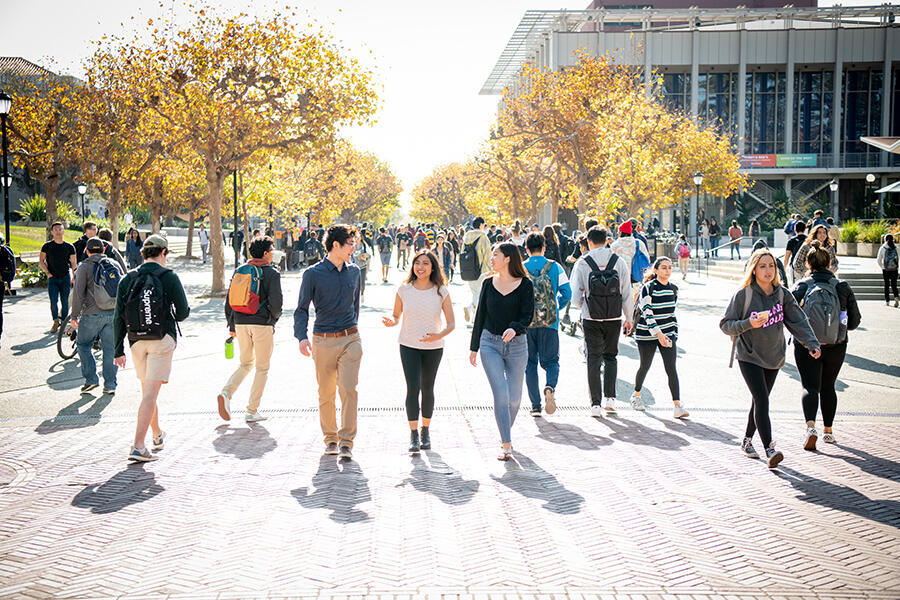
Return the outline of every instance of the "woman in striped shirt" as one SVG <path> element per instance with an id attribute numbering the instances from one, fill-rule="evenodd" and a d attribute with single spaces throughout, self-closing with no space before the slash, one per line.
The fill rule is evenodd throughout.
<path id="1" fill-rule="evenodd" d="M 675 364 L 677 352 L 675 343 L 677 339 L 678 328 L 675 312 L 678 288 L 668 281 L 672 275 L 673 265 L 669 257 L 658 257 L 645 277 L 639 296 L 637 308 L 640 313 L 635 332 L 635 339 L 639 351 L 640 363 L 636 376 L 634 393 L 631 398 L 632 406 L 637 410 L 644 410 L 641 394 L 642 385 L 658 347 L 661 354 L 674 404 L 674 418 L 686 418 L 690 415 L 681 403 L 679 396 L 679 382 Z"/>

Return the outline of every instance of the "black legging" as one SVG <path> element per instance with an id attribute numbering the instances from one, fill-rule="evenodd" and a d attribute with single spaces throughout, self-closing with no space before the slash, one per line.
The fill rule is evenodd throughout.
<path id="1" fill-rule="evenodd" d="M 679 391 L 679 382 L 676 367 L 676 358 L 677 354 L 675 342 L 668 348 L 663 347 L 658 341 L 638 341 L 637 345 L 640 357 L 640 364 L 636 376 L 634 390 L 640 392 L 646 375 L 653 361 L 657 348 L 661 354 L 668 380 L 668 384 L 672 397 L 673 401 L 680 400 Z"/>
<path id="2" fill-rule="evenodd" d="M 822 356 L 818 359 L 812 358 L 806 348 L 801 345 L 795 345 L 795 359 L 804 392 L 802 398 L 802 403 L 805 421 L 815 421 L 820 403 L 823 420 L 825 427 L 832 427 L 837 407 L 837 397 L 835 389 L 835 383 L 845 358 L 847 347 L 847 342 L 838 345 L 821 347 Z"/>
<path id="3" fill-rule="evenodd" d="M 421 408 L 422 418 L 431 419 L 434 407 L 434 385 L 438 368 L 441 361 L 443 348 L 426 350 L 410 348 L 400 344 L 400 357 L 407 385 L 406 408 L 408 421 L 417 421 L 419 417 L 419 396 L 421 391 Z"/>
<path id="4" fill-rule="evenodd" d="M 769 415 L 769 395 L 773 387 L 778 373 L 778 369 L 767 369 L 748 362 L 738 361 L 739 366 L 743 377 L 752 397 L 752 403 L 749 414 L 745 437 L 752 438 L 757 429 L 764 447 L 768 448 L 771 443 L 771 425 Z"/>
<path id="5" fill-rule="evenodd" d="M 898 270 L 883 270 L 884 288 L 884 295 L 886 303 L 890 301 L 889 291 L 892 291 L 895 299 L 897 299 L 899 295 L 898 294 Z"/>

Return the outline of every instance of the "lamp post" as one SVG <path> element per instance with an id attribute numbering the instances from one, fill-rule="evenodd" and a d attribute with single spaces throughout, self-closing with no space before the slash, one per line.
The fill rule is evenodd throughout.
<path id="1" fill-rule="evenodd" d="M 837 224 L 839 220 L 839 208 L 837 192 L 838 192 L 839 186 L 837 179 L 832 179 L 829 184 L 829 188 L 832 193 L 832 217 Z"/>
<path id="2" fill-rule="evenodd" d="M 0 121 L 2 121 L 2 168 L 4 204 L 5 226 L 5 237 L 8 244 L 10 241 L 9 187 L 8 182 L 9 177 L 8 166 L 8 148 L 7 125 L 7 117 L 11 107 L 12 101 L 11 97 L 4 92 L 0 92 Z"/>
<path id="3" fill-rule="evenodd" d="M 866 209 L 865 213 L 868 218 L 868 205 L 871 200 L 871 193 L 870 186 L 874 183 L 875 179 L 875 175 L 871 173 L 866 175 L 866 194 L 867 198 L 866 205 Z"/>
<path id="4" fill-rule="evenodd" d="M 235 258 L 235 269 L 239 264 L 239 259 L 240 247 L 238 243 L 238 223 L 237 200 L 237 171 L 236 168 L 233 172 L 233 212 L 234 216 L 233 221 L 234 225 L 233 232 L 233 238 L 232 243 L 234 248 Z"/>
<path id="5" fill-rule="evenodd" d="M 84 224 L 85 220 L 85 213 L 84 198 L 87 190 L 87 186 L 83 183 L 78 183 L 77 190 L 80 196 L 81 203 L 81 207 L 82 225 Z"/>
<path id="6" fill-rule="evenodd" d="M 693 181 L 696 187 L 696 193 L 697 203 L 699 205 L 700 191 L 703 181 L 703 176 L 702 172 L 697 172 L 693 177 Z M 694 233 L 694 246 L 698 256 L 699 256 L 697 249 L 698 245 L 698 229 L 696 221 L 696 215 L 692 215 L 692 219 L 693 221 L 692 226 Z"/>

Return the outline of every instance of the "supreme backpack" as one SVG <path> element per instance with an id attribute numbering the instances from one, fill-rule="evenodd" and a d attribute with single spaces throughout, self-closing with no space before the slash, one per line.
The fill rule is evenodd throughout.
<path id="1" fill-rule="evenodd" d="M 158 276 L 154 273 L 149 271 L 139 272 L 126 293 L 125 307 L 124 311 L 126 331 L 131 342 L 146 340 L 161 340 L 166 334 L 166 319 L 171 310 L 171 305 L 166 296 L 160 277 L 170 270 L 164 269 Z"/>
<path id="2" fill-rule="evenodd" d="M 617 254 L 611 253 L 609 260 L 605 268 L 601 270 L 591 256 L 584 256 L 585 261 L 591 268 L 588 278 L 588 288 L 587 293 L 588 315 L 590 319 L 615 319 L 621 317 L 623 300 L 621 293 L 619 275 L 615 268 L 618 258 Z"/>
<path id="3" fill-rule="evenodd" d="M 123 276 L 118 264 L 109 258 L 103 257 L 93 265 L 93 292 L 94 300 L 98 308 L 102 311 L 107 311 L 114 310 L 116 306 L 116 296 L 119 284 Z"/>
<path id="4" fill-rule="evenodd" d="M 840 320 L 840 303 L 837 291 L 837 279 L 833 278 L 827 281 L 817 281 L 810 278 L 807 282 L 806 292 L 800 304 L 820 344 L 825 345 L 833 345 L 842 342 L 846 334 L 846 330 L 842 326 Z"/>
<path id="5" fill-rule="evenodd" d="M 9 246 L 4 245 L 0 245 L 0 277 L 4 282 L 11 283 L 15 277 L 17 270 L 16 271 L 15 257 Z"/>
<path id="6" fill-rule="evenodd" d="M 530 327 L 549 327 L 555 324 L 557 320 L 557 305 L 553 283 L 550 277 L 550 273 L 554 264 L 553 261 L 547 260 L 545 264 L 537 275 L 532 278 L 534 297 L 534 310 L 533 317 Z"/>
<path id="7" fill-rule="evenodd" d="M 887 246 L 885 253 L 883 263 L 885 270 L 898 270 L 898 251 L 896 246 L 892 248 Z"/>
<path id="8" fill-rule="evenodd" d="M 246 263 L 236 269 L 229 286 L 228 297 L 229 306 L 235 311 L 246 314 L 256 314 L 259 307 L 260 298 L 259 293 L 262 276 L 262 268 Z"/>
<path id="9" fill-rule="evenodd" d="M 476 250 L 478 240 L 477 238 L 470 243 L 464 245 L 463 249 L 459 256 L 460 270 L 460 276 L 463 281 L 477 281 L 481 273 L 481 269 Z"/>

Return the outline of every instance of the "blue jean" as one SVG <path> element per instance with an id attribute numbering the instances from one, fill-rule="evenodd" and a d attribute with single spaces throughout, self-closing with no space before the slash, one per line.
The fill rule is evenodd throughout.
<path id="1" fill-rule="evenodd" d="M 550 327 L 534 327 L 528 328 L 526 334 L 528 350 L 528 359 L 525 372 L 527 389 L 532 408 L 540 409 L 541 403 L 539 386 L 538 363 L 546 372 L 546 386 L 556 389 L 559 376 L 559 333 L 557 329 Z"/>
<path id="2" fill-rule="evenodd" d="M 740 244 L 738 241 L 737 243 L 731 244 L 730 247 L 730 253 L 731 251 L 730 257 L 733 261 L 734 257 L 734 254 L 737 253 L 737 257 L 740 261 L 741 257 L 740 252 Z"/>
<path id="3" fill-rule="evenodd" d="M 102 349 L 102 370 L 105 390 L 114 390 L 117 384 L 116 377 L 118 368 L 114 364 L 115 345 L 114 326 L 114 311 L 105 311 L 99 313 L 84 315 L 79 319 L 76 340 L 77 349 L 81 364 L 82 375 L 86 384 L 99 384 L 95 360 L 91 350 L 94 340 L 99 336 Z"/>
<path id="4" fill-rule="evenodd" d="M 481 333 L 480 344 L 480 353 L 483 366 L 493 393 L 495 418 L 503 443 L 509 443 L 511 439 L 511 430 L 520 407 L 522 395 L 524 373 L 528 357 L 528 350 L 526 336 L 518 335 L 508 343 L 502 341 L 502 336 L 493 334 L 485 330 Z"/>
<path id="5" fill-rule="evenodd" d="M 719 240 L 720 240 L 719 236 L 712 236 L 711 234 L 710 239 L 710 249 L 716 248 L 719 244 Z M 713 256 L 718 256 L 718 249 L 713 250 Z"/>
<path id="6" fill-rule="evenodd" d="M 69 298 L 71 286 L 71 280 L 67 274 L 66 276 L 57 278 L 53 277 L 48 279 L 48 292 L 51 304 L 51 314 L 54 321 L 63 319 L 68 316 L 69 308 Z M 62 305 L 58 308 L 58 301 Z"/>

